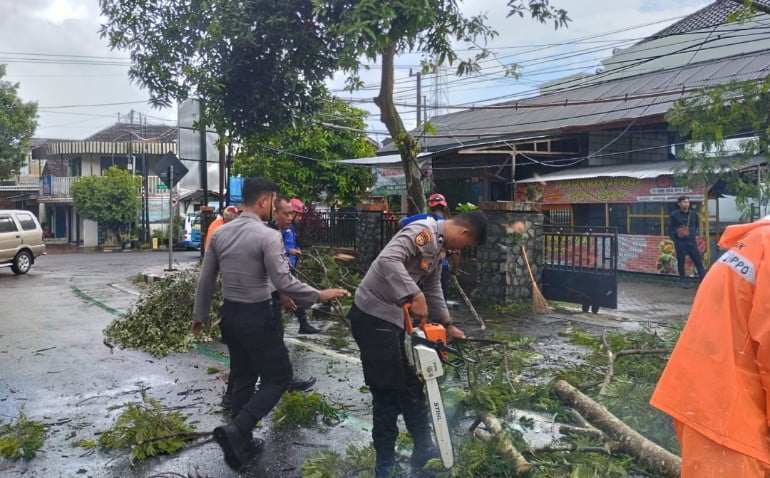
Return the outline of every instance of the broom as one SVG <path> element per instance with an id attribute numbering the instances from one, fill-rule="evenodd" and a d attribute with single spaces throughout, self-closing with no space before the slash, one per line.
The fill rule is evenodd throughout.
<path id="1" fill-rule="evenodd" d="M 539 314 L 549 313 L 551 310 L 546 300 L 542 294 L 536 282 L 528 260 L 527 254 L 524 245 L 520 245 L 521 249 L 532 283 L 532 311 Z"/>

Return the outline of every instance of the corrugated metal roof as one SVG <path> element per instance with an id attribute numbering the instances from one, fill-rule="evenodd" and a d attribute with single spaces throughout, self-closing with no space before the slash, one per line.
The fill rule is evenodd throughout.
<path id="1" fill-rule="evenodd" d="M 573 168 L 516 181 L 516 183 L 529 183 L 546 182 L 604 177 L 626 177 L 642 179 L 655 178 L 661 175 L 670 175 L 685 167 L 685 162 L 677 160 L 678 161 L 663 161 L 648 163 L 632 163 L 580 168 Z M 753 157 L 744 164 L 742 168 L 750 168 L 766 163 L 767 159 L 763 157 Z"/>
<path id="2" fill-rule="evenodd" d="M 96 154 L 134 154 L 145 153 L 155 155 L 161 155 L 171 151 L 176 153 L 177 147 L 176 142 L 155 143 L 117 142 L 93 141 L 67 141 L 65 142 L 48 142 L 32 150 L 32 155 L 33 159 L 43 159 L 51 157 L 57 157 L 61 155 Z"/>
<path id="3" fill-rule="evenodd" d="M 731 0 L 717 0 L 717 1 L 701 9 L 668 27 L 647 39 L 642 41 L 647 41 L 659 37 L 679 34 L 710 27 L 725 23 L 730 15 L 738 10 L 743 6 Z M 753 2 L 764 7 L 770 7 L 770 1 L 766 0 L 753 0 Z"/>
<path id="4" fill-rule="evenodd" d="M 471 109 L 430 119 L 437 135 L 446 137 L 427 137 L 420 140 L 424 150 L 433 151 L 451 146 L 489 143 L 502 138 L 514 138 L 524 135 L 545 132 L 563 132 L 573 129 L 610 123 L 625 122 L 645 117 L 663 115 L 674 102 L 691 93 L 681 94 L 677 91 L 723 84 L 733 80 L 749 80 L 765 78 L 770 72 L 770 49 L 745 55 L 729 57 L 667 70 L 658 71 L 591 85 L 565 91 L 559 91 L 521 100 L 502 103 L 510 109 Z M 588 101 L 618 97 L 618 101 L 570 105 L 570 101 Z M 565 107 L 527 107 L 526 105 L 565 103 Z M 650 95 L 644 98 L 623 100 L 624 96 L 633 96 Z M 385 152 L 395 151 L 394 146 L 390 145 L 380 151 Z"/>

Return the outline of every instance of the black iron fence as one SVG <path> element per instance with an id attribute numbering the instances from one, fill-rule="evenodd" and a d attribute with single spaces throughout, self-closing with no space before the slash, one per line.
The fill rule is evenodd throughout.
<path id="1" fill-rule="evenodd" d="M 325 245 L 331 247 L 356 248 L 356 227 L 358 219 L 356 212 L 313 211 L 312 215 L 306 215 L 297 227 L 298 234 L 301 248 L 313 245 Z"/>
<path id="2" fill-rule="evenodd" d="M 546 268 L 557 270 L 572 270 L 577 269 L 590 270 L 596 273 L 605 273 L 614 274 L 617 269 L 617 230 L 613 227 L 581 227 L 559 226 L 545 226 L 544 231 L 544 262 Z"/>

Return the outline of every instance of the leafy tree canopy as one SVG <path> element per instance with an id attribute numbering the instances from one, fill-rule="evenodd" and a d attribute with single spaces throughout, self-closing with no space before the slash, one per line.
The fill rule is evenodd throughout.
<path id="1" fill-rule="evenodd" d="M 18 172 L 23 162 L 31 139 L 36 127 L 37 104 L 33 102 L 24 103 L 18 98 L 17 91 L 19 85 L 1 80 L 5 75 L 5 65 L 0 65 L 0 179 L 7 178 L 14 172 Z"/>
<path id="2" fill-rule="evenodd" d="M 691 97 L 677 101 L 665 116 L 671 128 L 676 130 L 684 137 L 689 138 L 687 147 L 677 155 L 686 162 L 682 174 L 692 183 L 704 183 L 709 186 L 722 179 L 736 196 L 736 201 L 747 220 L 750 204 L 758 202 L 767 207 L 770 196 L 770 184 L 766 173 L 758 177 L 756 168 L 746 171 L 747 160 L 756 156 L 770 157 L 770 76 L 762 81 L 733 82 L 706 89 Z M 744 137 L 739 143 L 740 154 L 736 156 L 734 151 L 729 149 L 726 139 Z"/>
<path id="3" fill-rule="evenodd" d="M 71 185 L 71 191 L 76 211 L 81 217 L 98 222 L 103 227 L 110 231 L 117 232 L 123 230 L 126 226 L 135 222 L 141 205 L 139 197 L 140 185 L 140 178 L 133 176 L 126 171 L 112 165 L 103 176 L 86 176 Z"/>
<path id="4" fill-rule="evenodd" d="M 399 150 L 404 167 L 411 211 L 416 212 L 425 208 L 416 157 L 418 144 L 405 128 L 393 102 L 393 62 L 396 54 L 410 52 L 424 53 L 426 66 L 458 61 L 455 45 L 469 42 L 476 53 L 458 63 L 458 73 L 469 74 L 480 70 L 478 61 L 490 55 L 484 44 L 497 34 L 487 24 L 484 15 L 465 17 L 460 10 L 461 0 L 138 0 L 100 0 L 101 11 L 106 20 L 100 31 L 112 47 L 128 50 L 132 57 L 131 77 L 150 90 L 153 102 L 163 105 L 192 96 L 203 98 L 207 103 L 203 124 L 215 124 L 220 131 L 227 131 L 242 139 L 264 129 L 278 130 L 320 109 L 319 98 L 324 82 L 339 68 L 349 73 L 348 85 L 352 90 L 362 85 L 357 73 L 366 61 L 381 58 L 381 90 L 375 101 L 380 109 L 381 117 Z M 565 26 L 569 20 L 565 11 L 552 6 L 549 0 L 506 0 L 510 16 L 529 16 L 542 23 L 552 21 L 557 28 Z"/>
<path id="5" fill-rule="evenodd" d="M 170 106 L 174 101 L 196 97 L 206 100 L 205 124 L 214 124 L 220 132 L 226 131 L 243 138 L 263 129 L 281 129 L 322 106 L 319 102 L 325 81 L 336 69 L 336 44 L 315 14 L 310 0 L 142 0 L 100 0 L 101 11 L 106 19 L 99 32 L 107 38 L 111 47 L 128 50 L 131 55 L 130 77 L 151 91 L 151 101 L 158 106 Z"/>
<path id="6" fill-rule="evenodd" d="M 322 199 L 331 204 L 344 205 L 354 204 L 366 195 L 366 188 L 371 187 L 372 175 L 370 169 L 336 164 L 336 160 L 372 156 L 376 149 L 361 131 L 365 126 L 364 119 L 368 113 L 338 99 L 327 99 L 321 112 L 315 115 L 315 120 L 276 132 L 257 133 L 245 141 L 243 150 L 234 160 L 233 173 L 256 177 L 264 177 L 275 181 L 283 194 L 313 202 Z M 332 129 L 322 125 L 321 121 L 332 121 L 342 127 Z"/>

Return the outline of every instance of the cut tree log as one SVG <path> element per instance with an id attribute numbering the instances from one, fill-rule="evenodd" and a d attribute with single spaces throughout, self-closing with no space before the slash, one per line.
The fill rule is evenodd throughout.
<path id="1" fill-rule="evenodd" d="M 482 331 L 486 329 L 485 321 L 480 317 L 472 303 L 470 299 L 462 288 L 457 279 L 455 275 L 450 274 L 450 280 L 455 288 L 458 292 L 463 300 L 470 313 L 479 325 Z"/>
<path id="2" fill-rule="evenodd" d="M 525 473 L 533 467 L 520 452 L 515 447 L 511 442 L 509 438 L 504 435 L 502 426 L 499 420 L 493 414 L 486 412 L 481 412 L 479 416 L 486 426 L 488 431 L 483 430 L 476 428 L 473 435 L 485 442 L 491 441 L 493 435 L 502 438 L 499 449 L 502 454 L 512 459 L 516 462 L 516 470 L 517 474 Z"/>
<path id="3" fill-rule="evenodd" d="M 603 432 L 612 440 L 617 443 L 620 450 L 638 459 L 649 471 L 654 472 L 666 477 L 675 478 L 680 476 L 681 468 L 681 458 L 664 449 L 641 435 L 612 414 L 603 406 L 581 392 L 566 381 L 560 380 L 555 383 L 554 389 L 557 395 L 576 409 L 591 424 Z"/>

